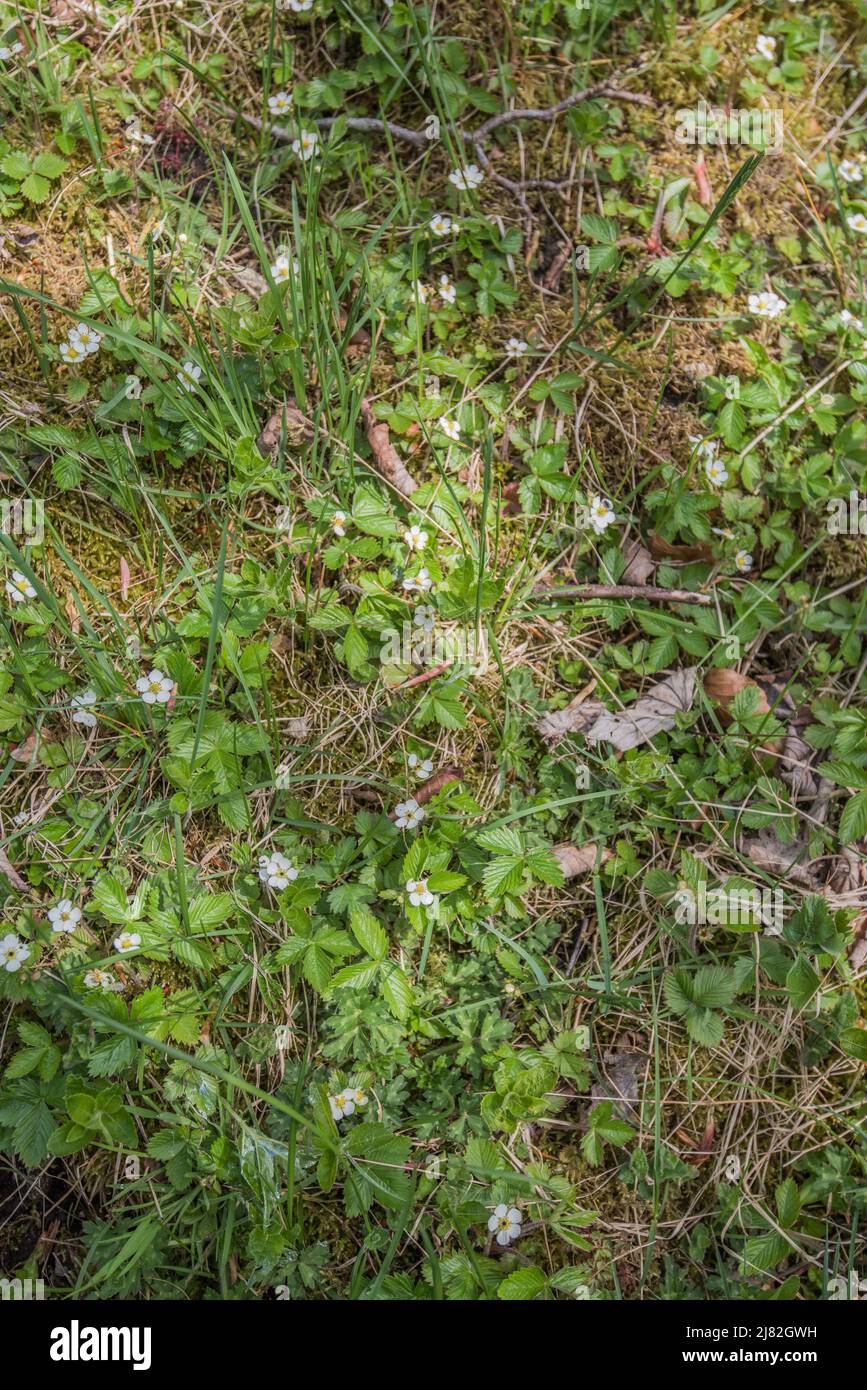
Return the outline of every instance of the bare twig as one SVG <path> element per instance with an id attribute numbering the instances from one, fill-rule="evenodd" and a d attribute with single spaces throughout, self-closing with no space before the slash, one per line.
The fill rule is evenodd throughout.
<path id="1" fill-rule="evenodd" d="M 539 586 L 532 590 L 532 597 L 548 598 L 609 599 L 642 599 L 661 602 L 711 604 L 711 595 L 683 590 L 660 588 L 642 585 L 606 585 L 594 584 L 555 587 Z"/>

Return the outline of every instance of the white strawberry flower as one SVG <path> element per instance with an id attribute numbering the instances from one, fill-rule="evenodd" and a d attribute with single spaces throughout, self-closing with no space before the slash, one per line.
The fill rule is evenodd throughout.
<path id="1" fill-rule="evenodd" d="M 428 888 L 426 879 L 422 878 L 418 880 L 410 880 L 406 882 L 405 888 L 410 904 L 414 906 L 431 906 L 435 901 L 435 896 Z"/>
<path id="2" fill-rule="evenodd" d="M 288 254 L 280 253 L 270 268 L 272 277 L 277 284 L 287 282 L 293 272 L 296 276 L 300 271 L 300 264 L 298 260 L 294 260 L 290 263 Z"/>
<path id="3" fill-rule="evenodd" d="M 453 170 L 449 176 L 449 180 L 459 191 L 468 191 L 479 187 L 484 179 L 484 174 L 474 162 L 466 167 Z"/>
<path id="4" fill-rule="evenodd" d="M 775 37 L 764 35 L 759 35 L 756 41 L 755 50 L 762 57 L 770 61 L 774 60 L 777 43 Z"/>
<path id="5" fill-rule="evenodd" d="M 97 988 L 105 992 L 122 992 L 124 985 L 114 977 L 110 971 L 99 968 L 95 968 L 85 973 L 84 980 L 85 986 L 92 989 Z"/>
<path id="6" fill-rule="evenodd" d="M 859 332 L 864 332 L 864 327 L 863 322 L 857 317 L 851 313 L 848 309 L 845 308 L 839 312 L 839 320 L 842 325 L 853 329 Z"/>
<path id="7" fill-rule="evenodd" d="M 850 228 L 861 234 L 867 233 L 867 218 L 863 213 L 859 212 L 847 217 L 847 222 Z"/>
<path id="8" fill-rule="evenodd" d="M 425 811 L 419 805 L 415 798 L 411 797 L 402 802 L 397 804 L 395 808 L 395 824 L 398 829 L 414 829 L 424 819 Z"/>
<path id="9" fill-rule="evenodd" d="M 95 705 L 97 697 L 96 692 L 89 688 L 72 697 L 70 704 L 73 711 L 72 721 L 89 728 L 96 728 L 97 720 L 95 715 L 91 712 L 89 707 Z"/>
<path id="10" fill-rule="evenodd" d="M 79 322 L 75 328 L 71 329 L 68 336 L 69 342 L 83 349 L 86 354 L 91 355 L 98 353 L 103 336 L 83 322 Z"/>
<path id="11" fill-rule="evenodd" d="M 456 288 L 447 275 L 443 273 L 440 277 L 438 284 L 438 290 L 440 297 L 445 304 L 452 305 L 456 302 Z"/>
<path id="12" fill-rule="evenodd" d="M 433 774 L 433 762 L 430 758 L 421 759 L 417 753 L 411 752 L 407 758 L 407 766 L 414 774 L 417 780 L 425 780 Z"/>
<path id="13" fill-rule="evenodd" d="M 337 510 L 332 514 L 331 523 L 334 534 L 340 538 L 346 535 L 347 514 L 341 510 Z"/>
<path id="14" fill-rule="evenodd" d="M 435 236 L 442 237 L 448 235 L 452 229 L 452 221 L 450 217 L 444 214 L 436 214 L 428 224 L 430 230 Z"/>
<path id="15" fill-rule="evenodd" d="M 428 538 L 428 533 L 422 529 L 419 525 L 413 523 L 404 533 L 403 539 L 408 547 L 411 551 L 419 551 L 425 548 Z"/>
<path id="16" fill-rule="evenodd" d="M 81 909 L 73 904 L 71 900 L 63 898 L 47 913 L 54 933 L 72 933 L 82 916 Z"/>
<path id="17" fill-rule="evenodd" d="M 433 606 L 420 604 L 416 606 L 414 610 L 413 619 L 414 624 L 424 632 L 429 633 L 433 631 L 436 623 L 436 611 Z M 410 759 L 417 759 L 417 755 L 410 753 Z M 410 767 L 415 766 L 414 762 L 410 761 Z"/>
<path id="18" fill-rule="evenodd" d="M 14 601 L 20 603 L 37 597 L 36 590 L 24 574 L 15 569 L 12 574 L 11 579 L 6 581 L 6 591 Z"/>
<path id="19" fill-rule="evenodd" d="M 6 61 L 23 51 L 23 45 L 20 41 L 16 41 L 9 45 L 4 45 L 0 46 L 0 61 Z"/>
<path id="20" fill-rule="evenodd" d="M 847 183 L 859 182 L 863 177 L 863 170 L 861 164 L 854 160 L 847 158 L 843 158 L 837 168 L 837 172 L 842 180 Z"/>
<path id="21" fill-rule="evenodd" d="M 292 151 L 304 161 L 311 159 L 315 153 L 319 137 L 317 131 L 310 131 L 302 129 L 299 138 L 292 142 Z"/>
<path id="22" fill-rule="evenodd" d="M 201 366 L 190 361 L 186 361 L 176 374 L 176 378 L 180 386 L 186 391 L 191 392 L 196 389 L 202 375 L 202 370 Z"/>
<path id="23" fill-rule="evenodd" d="M 367 1106 L 369 1099 L 367 1093 L 361 1088 L 350 1087 L 343 1089 L 342 1096 L 353 1104 L 355 1108 L 362 1109 Z"/>
<path id="24" fill-rule="evenodd" d="M 259 876 L 260 880 L 279 892 L 287 888 L 290 882 L 296 880 L 299 874 L 299 870 L 282 852 L 274 851 L 269 854 L 260 856 L 259 861 Z"/>
<path id="25" fill-rule="evenodd" d="M 5 970 L 9 972 L 14 972 L 20 969 L 22 962 L 30 956 L 30 949 L 28 945 L 20 940 L 14 933 L 9 933 L 0 942 L 0 962 Z"/>
<path id="26" fill-rule="evenodd" d="M 138 678 L 136 682 L 136 688 L 140 695 L 143 702 L 148 705 L 168 703 L 172 695 L 175 683 L 172 678 L 165 675 L 157 668 L 151 670 L 147 676 Z"/>
<path id="27" fill-rule="evenodd" d="M 433 586 L 433 581 L 430 576 L 427 567 L 422 567 L 415 576 L 407 576 L 403 578 L 402 585 L 403 589 L 408 592 L 427 592 L 431 590 Z"/>
<path id="28" fill-rule="evenodd" d="M 725 483 L 728 479 L 728 474 L 724 464 L 715 458 L 710 458 L 706 460 L 705 471 L 709 482 L 715 486 L 719 486 Z"/>
<path id="29" fill-rule="evenodd" d="M 746 551 L 742 549 L 735 554 L 734 562 L 737 569 L 740 573 L 746 574 L 751 570 L 753 561 L 752 555 Z"/>
<path id="30" fill-rule="evenodd" d="M 612 504 L 610 500 L 595 494 L 591 499 L 589 511 L 590 515 L 590 523 L 596 534 L 602 534 L 616 519 Z"/>
<path id="31" fill-rule="evenodd" d="M 337 1123 L 344 1118 L 352 1115 L 356 1109 L 353 1094 L 348 1088 L 328 1098 L 332 1116 Z"/>
<path id="32" fill-rule="evenodd" d="M 731 528 L 727 527 L 717 528 L 712 526 L 711 531 L 717 536 L 726 540 L 735 540 L 735 533 Z"/>
<path id="33" fill-rule="evenodd" d="M 512 336 L 507 341 L 505 345 L 505 350 L 508 356 L 519 357 L 524 355 L 528 350 L 529 344 L 524 340 Z"/>
<path id="34" fill-rule="evenodd" d="M 455 442 L 459 441 L 461 432 L 459 423 L 451 417 L 441 416 L 438 421 L 438 426 L 443 433 L 450 439 Z"/>
<path id="35" fill-rule="evenodd" d="M 122 932 L 113 942 L 114 949 L 121 954 L 129 953 L 138 949 L 141 944 L 141 938 L 140 934 L 132 932 Z"/>
<path id="36" fill-rule="evenodd" d="M 413 295 L 419 304 L 426 305 L 428 301 L 431 291 L 420 281 L 413 282 Z"/>
<path id="37" fill-rule="evenodd" d="M 750 312 L 762 317 L 773 319 L 777 318 L 787 308 L 786 301 L 771 290 L 749 295 L 748 306 Z"/>
<path id="38" fill-rule="evenodd" d="M 85 349 L 76 341 L 71 339 L 59 345 L 59 353 L 62 360 L 68 364 L 73 365 L 82 361 L 86 358 L 87 354 Z"/>
<path id="39" fill-rule="evenodd" d="M 296 13 L 300 13 L 308 11 L 313 7 L 314 0 L 285 0 L 285 7 Z"/>
<path id="40" fill-rule="evenodd" d="M 268 97 L 268 106 L 270 111 L 277 115 L 282 115 L 291 109 L 292 99 L 291 93 L 284 91 L 280 91 Z"/>
<path id="41" fill-rule="evenodd" d="M 496 1243 L 504 1247 L 521 1237 L 522 1214 L 518 1208 L 508 1208 L 506 1204 L 500 1204 L 495 1209 L 488 1222 L 488 1230 L 496 1235 Z"/>

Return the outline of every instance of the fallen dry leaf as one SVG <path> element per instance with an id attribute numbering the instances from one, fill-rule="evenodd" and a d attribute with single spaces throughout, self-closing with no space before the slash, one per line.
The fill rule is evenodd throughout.
<path id="1" fill-rule="evenodd" d="M 597 856 L 597 845 L 593 843 L 586 844 L 579 848 L 569 842 L 564 842 L 554 846 L 553 852 L 562 869 L 564 878 L 568 879 L 577 875 L 591 871 L 596 866 Z M 600 865 L 612 858 L 612 852 L 605 847 L 601 852 Z"/>
<path id="2" fill-rule="evenodd" d="M 771 827 L 766 827 L 755 836 L 744 840 L 742 844 L 742 850 L 756 867 L 779 877 L 785 877 L 802 886 L 814 889 L 818 887 L 818 875 L 812 865 L 797 863 L 806 851 L 806 840 L 800 838 L 789 844 L 783 844 Z"/>
<path id="3" fill-rule="evenodd" d="M 417 788 L 413 795 L 419 806 L 423 806 L 448 785 L 462 780 L 463 772 L 460 766 L 452 764 L 439 770 Z"/>
<path id="4" fill-rule="evenodd" d="M 19 892 L 24 892 L 28 890 L 28 886 L 16 869 L 9 860 L 4 850 L 0 847 L 0 871 L 5 874 L 12 886 Z"/>
<path id="5" fill-rule="evenodd" d="M 404 463 L 390 439 L 389 426 L 384 422 L 377 422 L 370 401 L 364 399 L 361 403 L 360 412 L 377 469 L 383 477 L 403 495 L 408 498 L 416 491 L 418 484 L 406 468 Z"/>
<path id="6" fill-rule="evenodd" d="M 588 690 L 582 690 L 564 709 L 548 712 L 536 724 L 537 731 L 544 737 L 554 739 L 569 733 L 583 732 L 605 712 L 605 707 L 598 701 L 587 699 Z"/>
<path id="7" fill-rule="evenodd" d="M 313 438 L 313 425 L 291 400 L 287 399 L 273 414 L 266 423 L 257 439 L 257 447 L 263 457 L 276 456 L 283 439 L 287 446 L 296 446 L 305 441 Z"/>
<path id="8" fill-rule="evenodd" d="M 36 730 L 31 730 L 30 732 L 20 744 L 10 749 L 10 756 L 17 761 L 26 763 L 30 761 L 36 752 L 38 745 L 38 736 Z"/>
<path id="9" fill-rule="evenodd" d="M 687 544 L 673 544 L 666 541 L 651 531 L 648 537 L 649 551 L 655 560 L 666 559 L 679 562 L 702 561 L 708 563 L 713 562 L 713 552 L 711 546 L 705 543 Z"/>
<path id="10" fill-rule="evenodd" d="M 758 715 L 770 713 L 770 705 L 761 687 L 753 680 L 730 668 L 716 667 L 707 672 L 703 682 L 704 691 L 717 709 L 721 722 L 727 724 L 731 721 L 730 706 L 736 695 L 746 688 L 755 689 L 758 693 L 758 702 L 753 712 Z"/>
<path id="11" fill-rule="evenodd" d="M 626 543 L 623 549 L 626 565 L 621 578 L 624 583 L 639 584 L 644 584 L 653 573 L 655 568 L 655 563 L 649 551 L 635 538 Z"/>
<path id="12" fill-rule="evenodd" d="M 815 797 L 818 791 L 818 779 L 809 765 L 814 752 L 795 729 L 789 729 L 784 740 L 778 767 L 779 776 L 792 790 L 796 797 Z"/>
<path id="13" fill-rule="evenodd" d="M 602 713 L 585 735 L 588 742 L 609 742 L 619 751 L 624 752 L 645 742 L 657 734 L 675 728 L 677 714 L 687 712 L 691 707 L 695 691 L 697 668 L 682 668 L 655 686 L 631 706 L 621 711 Z"/>

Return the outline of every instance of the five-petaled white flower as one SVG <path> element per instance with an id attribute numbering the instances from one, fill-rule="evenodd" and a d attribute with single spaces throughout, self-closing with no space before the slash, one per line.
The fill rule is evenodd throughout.
<path id="1" fill-rule="evenodd" d="M 175 684 L 171 677 L 166 676 L 157 668 L 151 670 L 147 676 L 138 678 L 136 682 L 136 689 L 140 694 L 143 702 L 149 705 L 158 703 L 165 704 L 170 700 Z"/>
<path id="2" fill-rule="evenodd" d="M 456 288 L 445 273 L 439 277 L 438 290 L 440 297 L 445 304 L 452 305 L 456 302 Z"/>
<path id="3" fill-rule="evenodd" d="M 284 113 L 291 109 L 292 99 L 291 94 L 285 91 L 281 91 L 269 96 L 268 101 L 269 110 L 273 113 L 279 115 Z"/>
<path id="4" fill-rule="evenodd" d="M 776 45 L 776 38 L 766 35 L 758 35 L 754 50 L 767 60 L 773 61 L 775 55 Z"/>
<path id="5" fill-rule="evenodd" d="M 125 398 L 135 400 L 139 399 L 142 393 L 142 382 L 140 377 L 134 374 L 130 374 L 125 377 Z"/>
<path id="6" fill-rule="evenodd" d="M 451 440 L 457 442 L 460 438 L 460 426 L 457 420 L 445 416 L 441 416 L 438 421 L 438 426 L 443 433 Z"/>
<path id="7" fill-rule="evenodd" d="M 715 458 L 707 458 L 705 466 L 706 476 L 711 484 L 719 486 L 725 483 L 728 479 L 728 474 L 724 464 Z"/>
<path id="8" fill-rule="evenodd" d="M 528 350 L 529 343 L 512 335 L 507 341 L 505 345 L 505 350 L 508 356 L 520 357 L 524 355 Z"/>
<path id="9" fill-rule="evenodd" d="M 427 567 L 421 567 L 416 576 L 405 576 L 402 582 L 403 589 L 408 592 L 427 592 L 431 590 L 433 586 L 433 581 L 429 574 Z"/>
<path id="10" fill-rule="evenodd" d="M 187 391 L 191 392 L 195 390 L 202 375 L 202 370 L 201 366 L 190 361 L 186 361 L 175 375 L 180 386 Z"/>
<path id="11" fill-rule="evenodd" d="M 431 232 L 436 236 L 445 236 L 449 234 L 452 229 L 452 221 L 450 217 L 444 214 L 437 213 L 430 221 L 428 225 Z"/>
<path id="12" fill-rule="evenodd" d="M 841 324 L 845 326 L 856 330 L 860 332 L 864 332 L 864 326 L 862 321 L 845 308 L 840 311 L 839 318 Z"/>
<path id="13" fill-rule="evenodd" d="M 103 336 L 83 322 L 79 322 L 68 334 L 69 342 L 78 346 L 88 355 L 98 354 Z"/>
<path id="14" fill-rule="evenodd" d="M 95 728 L 98 720 L 89 707 L 95 705 L 97 697 L 96 693 L 93 689 L 89 688 L 72 697 L 70 704 L 73 711 L 72 720 L 88 728 Z"/>
<path id="15" fill-rule="evenodd" d="M 415 798 L 411 797 L 405 801 L 397 804 L 395 808 L 395 824 L 398 829 L 413 829 L 423 820 L 425 813 L 424 809 L 418 803 Z"/>
<path id="16" fill-rule="evenodd" d="M 85 359 L 87 355 L 85 349 L 71 339 L 59 345 L 59 352 L 62 360 L 68 364 L 75 364 Z"/>
<path id="17" fill-rule="evenodd" d="M 94 968 L 86 973 L 84 977 L 84 984 L 89 988 L 98 988 L 106 992 L 121 992 L 125 986 L 120 982 L 116 980 L 110 971 L 99 968 Z"/>
<path id="18" fill-rule="evenodd" d="M 752 555 L 743 549 L 738 551 L 734 558 L 734 562 L 736 567 L 739 572 L 745 574 L 749 572 L 752 567 L 753 559 Z"/>
<path id="19" fill-rule="evenodd" d="M 290 262 L 287 253 L 280 253 L 277 257 L 275 263 L 270 266 L 271 276 L 277 284 L 287 282 L 293 273 L 297 275 L 300 271 L 300 264 L 297 259 Z"/>
<path id="20" fill-rule="evenodd" d="M 468 191 L 479 187 L 484 179 L 484 174 L 474 162 L 466 167 L 453 170 L 449 176 L 449 181 L 458 189 L 462 191 Z"/>
<path id="21" fill-rule="evenodd" d="M 417 605 L 414 610 L 413 619 L 414 624 L 428 634 L 433 631 L 436 623 L 436 611 L 434 607 L 430 605 Z M 410 759 L 417 759 L 417 755 L 410 753 Z M 415 765 L 414 761 L 410 761 L 410 767 Z"/>
<path id="22" fill-rule="evenodd" d="M 407 758 L 407 764 L 410 770 L 413 771 L 418 780 L 424 780 L 431 776 L 433 772 L 433 763 L 431 759 L 427 758 L 421 759 L 417 753 L 411 752 Z"/>
<path id="23" fill-rule="evenodd" d="M 352 1101 L 356 1108 L 363 1108 L 367 1106 L 369 1099 L 365 1091 L 361 1088 L 354 1088 L 350 1086 L 344 1089 L 342 1093 L 344 1097 Z"/>
<path id="24" fill-rule="evenodd" d="M 861 234 L 867 233 L 867 218 L 863 213 L 859 212 L 847 217 L 847 222 L 850 228 Z"/>
<path id="25" fill-rule="evenodd" d="M 426 305 L 431 291 L 420 281 L 416 280 L 413 284 L 413 295 L 419 304 Z"/>
<path id="26" fill-rule="evenodd" d="M 711 529 L 714 534 L 724 539 L 729 540 L 735 539 L 735 533 L 731 528 L 727 527 L 718 528 L 712 527 Z"/>
<path id="27" fill-rule="evenodd" d="M 132 932 L 122 932 L 113 942 L 114 949 L 122 954 L 137 950 L 141 943 L 141 938 L 140 934 Z"/>
<path id="28" fill-rule="evenodd" d="M 354 1092 L 349 1087 L 328 1098 L 332 1116 L 336 1122 L 353 1114 L 356 1107 L 354 1097 Z"/>
<path id="29" fill-rule="evenodd" d="M 314 0 L 286 0 L 288 8 L 297 13 L 305 12 L 312 8 Z"/>
<path id="30" fill-rule="evenodd" d="M 332 514 L 331 523 L 334 534 L 339 537 L 345 536 L 346 532 L 347 516 L 345 512 L 338 510 Z"/>
<path id="31" fill-rule="evenodd" d="M 861 164 L 854 160 L 847 158 L 843 158 L 837 168 L 837 172 L 842 180 L 847 183 L 859 182 L 863 176 L 863 170 Z"/>
<path id="32" fill-rule="evenodd" d="M 299 156 L 302 160 L 306 161 L 313 157 L 315 152 L 319 137 L 317 131 L 310 131 L 302 129 L 299 138 L 292 142 L 292 149 L 295 154 Z"/>
<path id="33" fill-rule="evenodd" d="M 762 317 L 773 319 L 777 318 L 786 308 L 786 301 L 772 291 L 762 291 L 762 292 L 750 295 L 748 299 L 748 307 L 750 312 Z"/>
<path id="34" fill-rule="evenodd" d="M 408 547 L 411 551 L 418 551 L 424 548 L 428 539 L 428 533 L 422 529 L 419 525 L 413 523 L 404 533 L 403 539 Z"/>
<path id="35" fill-rule="evenodd" d="M 706 462 L 717 458 L 719 450 L 719 441 L 715 439 L 703 439 L 699 436 L 688 435 L 689 441 L 697 447 L 695 451 L 697 459 L 701 462 Z"/>
<path id="36" fill-rule="evenodd" d="M 20 940 L 15 934 L 9 933 L 0 942 L 0 962 L 5 970 L 9 972 L 17 971 L 30 954 L 30 949 L 28 945 Z"/>
<path id="37" fill-rule="evenodd" d="M 500 1204 L 495 1209 L 488 1222 L 488 1230 L 496 1235 L 497 1244 L 504 1247 L 520 1237 L 521 1231 L 522 1214 L 518 1208 L 509 1208 L 504 1204 Z"/>
<path id="38" fill-rule="evenodd" d="M 72 933 L 82 916 L 81 909 L 73 904 L 71 900 L 63 898 L 47 913 L 54 933 Z"/>
<path id="39" fill-rule="evenodd" d="M 594 531 L 598 534 L 602 534 L 616 519 L 612 504 L 610 500 L 595 494 L 591 499 L 589 511 L 590 515 L 590 523 Z"/>
<path id="40" fill-rule="evenodd" d="M 6 581 L 6 592 L 12 597 L 14 601 L 20 603 L 37 597 L 36 590 L 24 574 L 16 570 L 12 574 L 11 579 Z"/>
<path id="41" fill-rule="evenodd" d="M 408 896 L 410 904 L 414 906 L 431 906 L 435 901 L 435 896 L 428 888 L 426 879 L 422 878 L 418 880 L 407 880 L 405 890 Z"/>
<path id="42" fill-rule="evenodd" d="M 274 851 L 269 854 L 260 856 L 259 861 L 259 879 L 278 891 L 282 891 L 299 876 L 299 870 L 282 852 Z"/>
<path id="43" fill-rule="evenodd" d="M 0 61 L 5 61 L 23 51 L 23 45 L 19 40 L 12 43 L 13 44 L 0 46 Z"/>

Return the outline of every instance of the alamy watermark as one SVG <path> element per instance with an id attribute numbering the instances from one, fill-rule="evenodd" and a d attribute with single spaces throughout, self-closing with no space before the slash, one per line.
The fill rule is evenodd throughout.
<path id="1" fill-rule="evenodd" d="M 45 1301 L 45 1285 L 42 1279 L 0 1278 L 0 1301 Z"/>
<path id="2" fill-rule="evenodd" d="M 5 535 L 20 537 L 33 544 L 41 544 L 44 536 L 44 501 L 27 498 L 0 498 L 0 532 Z"/>
<path id="3" fill-rule="evenodd" d="M 867 497 L 852 489 L 847 498 L 829 499 L 826 505 L 828 516 L 826 525 L 829 533 L 833 535 L 867 536 Z"/>
<path id="4" fill-rule="evenodd" d="M 765 109 L 755 108 L 726 110 L 710 106 L 703 100 L 699 100 L 695 109 L 681 108 L 675 113 L 678 123 L 674 138 L 680 143 L 712 146 L 744 145 L 781 150 L 783 146 L 783 114 L 780 108 Z"/>

